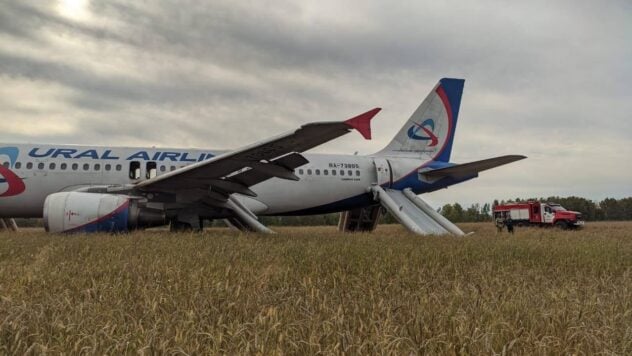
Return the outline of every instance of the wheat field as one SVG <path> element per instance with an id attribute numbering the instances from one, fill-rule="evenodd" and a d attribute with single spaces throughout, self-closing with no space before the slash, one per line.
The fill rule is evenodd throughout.
<path id="1" fill-rule="evenodd" d="M 103 354 L 137 353 L 208 354 L 543 354 L 632 354 L 632 223 L 590 223 L 582 231 L 560 231 L 552 229 L 518 228 L 514 236 L 496 235 L 492 223 L 462 224 L 464 230 L 476 232 L 466 238 L 414 236 L 395 225 L 382 226 L 373 234 L 340 234 L 332 227 L 278 228 L 275 236 L 243 234 L 226 229 L 212 229 L 202 233 L 173 234 L 163 231 L 149 231 L 120 235 L 50 235 L 38 230 L 0 233 L 0 354 L 66 353 Z"/>

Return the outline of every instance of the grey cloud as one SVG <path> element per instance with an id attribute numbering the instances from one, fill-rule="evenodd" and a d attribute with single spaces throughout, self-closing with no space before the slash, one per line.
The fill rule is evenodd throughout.
<path id="1" fill-rule="evenodd" d="M 185 102 L 220 96 L 227 100 L 238 98 L 247 99 L 247 88 L 229 87 L 217 82 L 212 88 L 202 83 L 188 82 L 183 85 L 183 83 L 163 81 L 155 82 L 143 82 L 127 77 L 105 77 L 63 64 L 37 59 L 16 56 L 0 51 L 0 72 L 29 79 L 56 82 L 75 89 L 80 93 L 88 97 L 84 99 L 78 98 L 74 103 L 90 105 L 96 103 L 96 108 L 105 107 L 104 100 L 109 99 L 113 101 L 140 103 L 146 102 L 163 103 L 172 101 Z"/>
<path id="2" fill-rule="evenodd" d="M 454 76 L 467 78 L 453 158 L 463 161 L 496 154 L 523 153 L 535 158 L 524 166 L 572 179 L 585 170 L 577 156 L 604 160 L 602 170 L 617 168 L 618 152 L 629 150 L 632 128 L 629 120 L 632 74 L 632 47 L 626 37 L 632 31 L 631 4 L 623 0 L 600 4 L 588 1 L 508 3 L 489 1 L 472 3 L 456 2 L 304 2 L 280 1 L 242 3 L 231 1 L 133 2 L 116 0 L 89 2 L 90 21 L 75 21 L 58 14 L 54 3 L 3 1 L 0 16 L 0 86 L 5 83 L 0 114 L 46 119 L 48 107 L 27 99 L 43 83 L 61 87 L 57 120 L 66 116 L 80 128 L 80 138 L 71 133 L 52 135 L 42 132 L 11 134 L 7 122 L 0 122 L 0 141 L 48 140 L 53 142 L 151 144 L 167 146 L 230 147 L 251 142 L 310 121 L 340 119 L 378 105 L 385 108 L 375 122 L 376 142 L 365 142 L 349 136 L 321 149 L 327 151 L 374 151 L 387 142 L 440 76 Z M 515 182 L 502 189 L 543 190 L 542 186 L 520 179 L 524 172 L 508 170 L 507 180 Z M 595 174 L 593 186 L 577 179 L 586 193 L 595 195 L 596 182 L 603 179 L 619 187 L 620 182 L 605 174 Z M 482 192 L 499 182 L 483 178 L 471 186 Z M 623 167 L 620 174 L 632 180 L 632 167 Z M 556 150 L 557 155 L 547 161 L 546 153 Z M 483 193 L 472 193 L 475 199 L 483 199 Z M 72 40 L 72 46 L 63 47 L 66 39 Z M 630 195 L 632 191 L 622 188 L 620 193 Z"/>

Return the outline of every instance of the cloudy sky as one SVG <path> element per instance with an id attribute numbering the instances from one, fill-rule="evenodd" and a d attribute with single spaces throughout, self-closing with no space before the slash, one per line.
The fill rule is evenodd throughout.
<path id="1" fill-rule="evenodd" d="M 608 197 L 632 196 L 632 40 L 632 3 L 628 1 L 533 1 L 525 2 L 483 1 L 250 1 L 106 1 L 68 0 L 55 2 L 0 0 L 0 142 L 27 142 L 178 147 L 235 148 L 316 120 L 341 120 L 377 106 L 384 108 L 374 121 L 374 139 L 366 142 L 356 133 L 319 147 L 315 152 L 369 154 L 385 146 L 441 76 L 467 79 L 452 157 L 456 163 L 508 154 L 526 154 L 529 159 L 482 174 L 477 180 L 427 195 L 431 203 L 459 202 L 466 204 L 519 196 L 577 195 L 599 200 Z"/>

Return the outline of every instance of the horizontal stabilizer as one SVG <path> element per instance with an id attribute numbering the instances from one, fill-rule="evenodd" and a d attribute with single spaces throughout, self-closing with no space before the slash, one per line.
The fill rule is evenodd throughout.
<path id="1" fill-rule="evenodd" d="M 422 177 L 429 180 L 434 180 L 446 177 L 460 178 L 470 176 L 486 170 L 510 163 L 527 158 L 526 156 L 520 155 L 508 155 L 477 161 L 463 164 L 459 164 L 448 167 L 421 172 Z"/>

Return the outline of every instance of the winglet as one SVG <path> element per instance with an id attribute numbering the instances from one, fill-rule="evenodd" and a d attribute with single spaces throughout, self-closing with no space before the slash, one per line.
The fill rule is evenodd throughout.
<path id="1" fill-rule="evenodd" d="M 371 134 L 370 121 L 382 108 L 375 108 L 371 110 L 357 116 L 344 121 L 344 123 L 360 132 L 360 133 L 365 139 L 370 140 L 371 138 Z"/>

